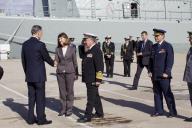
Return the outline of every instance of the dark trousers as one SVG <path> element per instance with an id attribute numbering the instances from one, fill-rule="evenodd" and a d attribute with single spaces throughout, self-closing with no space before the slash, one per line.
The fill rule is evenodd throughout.
<path id="1" fill-rule="evenodd" d="M 131 61 L 129 60 L 125 60 L 124 58 L 123 62 L 124 68 L 124 76 L 128 76 L 126 75 L 130 76 L 131 68 L 130 69 L 131 63 Z"/>
<path id="2" fill-rule="evenodd" d="M 157 80 L 153 81 L 153 87 L 155 108 L 155 112 L 159 113 L 163 113 L 164 112 L 163 105 L 163 95 L 164 95 L 166 103 L 170 113 L 175 114 L 177 114 L 175 102 L 174 96 L 171 90 L 170 83 L 170 79 L 160 79 L 162 80 Z"/>
<path id="3" fill-rule="evenodd" d="M 141 73 L 142 73 L 144 67 L 146 67 L 147 71 L 148 69 L 148 65 L 138 64 L 137 65 L 137 69 L 134 77 L 133 86 L 135 86 L 137 89 L 139 81 Z"/>
<path id="4" fill-rule="evenodd" d="M 112 76 L 113 78 L 113 72 L 114 62 L 114 58 L 109 58 L 111 59 L 106 58 L 108 59 L 105 59 L 106 67 L 106 72 L 107 76 Z"/>
<path id="5" fill-rule="evenodd" d="M 101 101 L 98 90 L 98 86 L 97 88 L 96 86 L 91 84 L 92 83 L 86 83 L 87 91 L 87 102 L 85 115 L 87 118 L 91 118 L 92 114 L 93 108 L 95 108 L 96 114 L 100 116 L 104 115 L 103 112 L 102 102 Z"/>
<path id="6" fill-rule="evenodd" d="M 57 79 L 59 87 L 60 99 L 62 106 L 61 111 L 59 112 L 64 113 L 72 113 L 72 109 L 74 101 L 74 90 L 73 86 L 74 88 L 75 73 L 65 74 L 67 73 L 60 73 L 62 74 L 57 74 Z"/>
<path id="7" fill-rule="evenodd" d="M 45 82 L 38 83 L 30 82 L 29 82 L 27 83 L 28 87 L 28 103 L 29 107 L 28 114 L 28 121 L 30 122 L 34 122 L 35 120 L 34 109 L 35 103 L 36 105 L 36 111 L 38 123 L 39 121 L 40 123 L 45 121 L 46 117 L 45 112 Z"/>
<path id="8" fill-rule="evenodd" d="M 191 105 L 192 107 L 192 83 L 187 82 L 189 83 L 187 83 L 188 87 L 189 93 Z"/>

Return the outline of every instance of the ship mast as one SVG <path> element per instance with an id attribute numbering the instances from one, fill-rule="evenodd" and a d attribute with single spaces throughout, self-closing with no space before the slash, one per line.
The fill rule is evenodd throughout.
<path id="1" fill-rule="evenodd" d="M 191 19 L 192 21 L 192 1 L 188 1 L 190 2 L 190 7 Z"/>
<path id="2" fill-rule="evenodd" d="M 96 18 L 96 9 L 95 0 L 91 0 L 91 16 L 92 18 Z"/>
<path id="3" fill-rule="evenodd" d="M 166 10 L 166 0 L 164 0 L 164 9 L 165 15 L 165 19 L 167 19 L 167 15 L 165 14 L 167 13 Z"/>
<path id="4" fill-rule="evenodd" d="M 33 0 L 33 15 L 35 18 L 35 0 Z"/>

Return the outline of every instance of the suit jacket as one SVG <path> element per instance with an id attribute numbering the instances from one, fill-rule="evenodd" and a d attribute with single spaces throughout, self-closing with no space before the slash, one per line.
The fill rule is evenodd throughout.
<path id="1" fill-rule="evenodd" d="M 82 61 L 82 81 L 86 83 L 92 83 L 98 81 L 100 82 L 102 79 L 97 79 L 97 74 L 100 73 L 98 72 L 103 73 L 104 67 L 103 59 L 103 55 L 101 50 L 98 45 L 95 44 L 91 49 L 87 51 L 85 57 Z"/>
<path id="2" fill-rule="evenodd" d="M 0 81 L 2 79 L 4 72 L 3 68 L 0 66 Z"/>
<path id="3" fill-rule="evenodd" d="M 26 77 L 26 82 L 45 82 L 46 80 L 46 74 L 45 65 L 44 61 L 45 61 L 52 66 L 54 66 L 54 62 L 49 55 L 47 50 L 45 44 L 37 39 L 38 38 L 32 37 L 30 39 L 24 42 L 22 46 L 22 50 L 21 54 L 22 64 Z"/>
<path id="4" fill-rule="evenodd" d="M 111 58 L 114 59 L 115 51 L 115 44 L 112 42 L 111 41 L 109 45 L 108 46 L 106 42 L 103 42 L 103 46 L 102 47 L 104 55 L 105 60 L 106 59 L 110 59 L 106 56 L 109 55 L 111 55 Z"/>
<path id="5" fill-rule="evenodd" d="M 149 65 L 150 57 L 152 48 L 153 42 L 149 40 L 148 39 L 143 47 L 144 41 L 142 41 L 138 42 L 137 46 L 136 53 L 142 53 L 142 56 L 137 56 L 137 63 L 140 64 L 145 65 Z"/>
<path id="6" fill-rule="evenodd" d="M 186 59 L 186 64 L 184 73 L 183 80 L 189 83 L 192 83 L 192 47 L 191 47 L 188 52 Z"/>
<path id="7" fill-rule="evenodd" d="M 174 53 L 173 48 L 171 44 L 165 41 L 159 46 L 159 44 L 157 43 L 152 46 L 152 51 L 151 60 L 149 66 L 149 72 L 153 73 L 152 74 L 152 79 L 155 80 L 164 79 L 163 77 L 163 73 L 166 73 L 168 75 L 168 79 L 171 79 L 172 77 L 171 72 L 174 61 Z"/>
<path id="8" fill-rule="evenodd" d="M 78 68 L 76 54 L 76 48 L 70 45 L 69 45 L 66 52 L 65 57 L 63 54 L 62 47 L 58 48 L 56 48 L 55 55 L 55 59 L 58 63 L 56 71 L 58 73 L 76 73 L 77 76 L 78 74 Z"/>
<path id="9" fill-rule="evenodd" d="M 130 41 L 126 47 L 126 43 L 124 43 L 121 47 L 121 56 L 124 60 L 128 60 L 132 61 L 133 59 L 133 54 L 134 56 L 133 50 L 134 52 L 134 47 L 132 42 L 131 43 Z"/>

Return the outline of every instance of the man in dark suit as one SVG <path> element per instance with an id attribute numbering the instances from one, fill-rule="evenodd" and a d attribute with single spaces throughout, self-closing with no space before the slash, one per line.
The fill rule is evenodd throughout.
<path id="1" fill-rule="evenodd" d="M 123 59 L 124 71 L 124 77 L 128 76 L 129 78 L 130 76 L 131 63 L 133 60 L 133 56 L 134 52 L 133 54 L 134 49 L 132 41 L 131 43 L 129 38 L 123 38 L 125 39 L 125 43 L 122 44 L 121 49 L 121 58 Z"/>
<path id="2" fill-rule="evenodd" d="M 171 44 L 165 41 L 165 33 L 166 31 L 159 29 L 153 29 L 154 33 L 154 36 L 155 40 L 157 43 L 152 46 L 152 52 L 149 71 L 149 75 L 152 79 L 153 84 L 154 100 L 154 108 L 155 106 L 154 113 L 150 116 L 154 117 L 158 116 L 162 116 L 164 114 L 163 103 L 163 97 L 164 95 L 169 111 L 169 113 L 167 117 L 172 117 L 177 116 L 177 112 L 175 102 L 174 96 L 171 90 L 170 84 L 172 76 L 171 73 L 172 68 L 174 61 L 174 55 L 173 48 Z"/>
<path id="3" fill-rule="evenodd" d="M 138 86 L 139 79 L 144 67 L 146 67 L 147 71 L 148 69 L 148 67 L 151 53 L 152 45 L 153 45 L 152 40 L 151 42 L 148 38 L 148 33 L 146 31 L 142 31 L 144 32 L 141 32 L 141 35 L 142 41 L 138 42 L 137 49 L 136 47 L 137 63 L 137 68 L 133 83 L 133 87 L 129 90 L 136 90 Z"/>
<path id="4" fill-rule="evenodd" d="M 0 66 L 0 81 L 2 79 L 4 72 L 3 68 Z"/>
<path id="5" fill-rule="evenodd" d="M 191 105 L 192 107 L 192 32 L 188 32 L 189 36 L 188 39 L 189 37 L 189 42 L 191 46 L 188 52 L 186 59 L 186 63 L 185 70 L 183 78 L 183 80 L 187 82 L 189 92 Z M 192 122 L 192 117 L 188 117 L 190 118 L 186 118 L 185 121 L 190 122 Z"/>
<path id="6" fill-rule="evenodd" d="M 101 84 L 103 77 L 104 64 L 103 61 L 103 55 L 101 50 L 97 44 L 96 43 L 96 37 L 94 34 L 86 33 L 84 35 L 86 39 L 84 43 L 86 48 L 87 46 L 88 50 L 84 59 L 83 60 L 82 68 L 82 81 L 86 83 L 87 91 L 87 102 L 86 109 L 84 117 L 79 119 L 78 122 L 84 123 L 86 122 L 90 122 L 92 118 L 103 118 L 104 116 L 102 104 L 99 94 L 99 85 Z M 92 113 L 94 107 L 96 112 L 94 116 L 93 117 Z"/>
<path id="7" fill-rule="evenodd" d="M 112 41 L 111 43 L 111 36 L 106 36 L 105 39 L 105 43 L 104 41 L 102 47 L 103 51 L 106 65 L 106 71 L 107 77 L 111 77 L 112 79 L 113 75 L 114 62 L 115 54 L 115 45 Z"/>
<path id="8" fill-rule="evenodd" d="M 52 66 L 54 66 L 54 62 L 49 55 L 45 45 L 44 43 L 40 41 L 40 40 L 42 36 L 42 27 L 38 25 L 34 25 L 31 30 L 32 37 L 28 40 L 23 43 L 21 56 L 22 60 L 22 63 L 26 78 L 26 80 L 28 87 L 28 103 L 29 107 L 28 114 L 28 123 L 31 124 L 35 124 L 36 120 L 38 125 L 48 124 L 52 123 L 52 121 L 46 119 L 45 110 L 45 86 L 46 76 L 45 65 L 44 61 L 45 61 Z M 34 107 L 36 103 L 36 107 L 37 121 L 35 117 L 34 112 Z"/>

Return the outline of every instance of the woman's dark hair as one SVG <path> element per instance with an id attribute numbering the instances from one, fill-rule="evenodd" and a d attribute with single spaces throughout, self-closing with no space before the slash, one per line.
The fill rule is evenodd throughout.
<path id="1" fill-rule="evenodd" d="M 63 47 L 60 43 L 59 38 L 62 37 L 68 39 L 66 40 L 68 45 L 69 45 L 70 41 L 69 43 L 69 39 L 66 33 L 63 32 L 59 34 L 57 40 L 58 44 L 57 47 L 60 48 L 58 47 Z"/>

